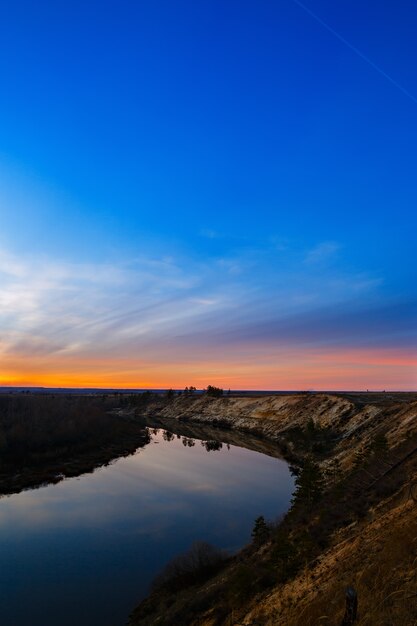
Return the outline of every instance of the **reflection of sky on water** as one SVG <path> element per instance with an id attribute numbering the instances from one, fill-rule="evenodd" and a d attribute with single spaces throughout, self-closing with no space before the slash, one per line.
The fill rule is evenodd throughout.
<path id="1" fill-rule="evenodd" d="M 128 613 L 143 594 L 153 576 L 169 558 L 188 547 L 193 540 L 203 539 L 233 551 L 248 541 L 254 518 L 260 513 L 272 519 L 287 509 L 293 483 L 284 461 L 231 445 L 208 453 L 198 440 L 194 446 L 184 446 L 181 439 L 166 440 L 166 434 L 159 430 L 149 445 L 133 456 L 122 459 L 93 473 L 35 490 L 23 492 L 0 500 L 0 623 L 10 625 L 44 625 L 117 626 L 125 623 Z"/>

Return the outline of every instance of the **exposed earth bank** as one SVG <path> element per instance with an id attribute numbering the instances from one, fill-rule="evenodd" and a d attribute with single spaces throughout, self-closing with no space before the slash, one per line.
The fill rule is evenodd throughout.
<path id="1" fill-rule="evenodd" d="M 289 626 L 326 624 L 341 625 L 345 608 L 345 587 L 350 584 L 358 592 L 359 606 L 356 624 L 406 626 L 417 623 L 417 394 L 396 393 L 366 394 L 313 394 L 307 393 L 256 397 L 233 397 L 181 396 L 170 399 L 158 399 L 136 412 L 139 417 L 181 422 L 184 428 L 190 423 L 230 429 L 260 437 L 276 445 L 285 458 L 301 467 L 313 464 L 319 474 L 317 497 L 306 497 L 303 491 L 279 527 L 269 528 L 267 535 L 225 563 L 221 571 L 199 583 L 185 585 L 174 593 L 170 587 L 157 589 L 135 610 L 130 619 L 130 626 L 145 625 L 235 626 L 256 624 Z"/>

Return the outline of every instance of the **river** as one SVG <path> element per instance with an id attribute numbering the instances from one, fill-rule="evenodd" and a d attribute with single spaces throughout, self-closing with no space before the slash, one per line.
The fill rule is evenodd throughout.
<path id="1" fill-rule="evenodd" d="M 190 547 L 193 541 L 203 540 L 233 552 L 249 541 L 254 519 L 261 514 L 272 520 L 287 510 L 293 487 L 293 479 L 285 462 L 271 449 L 268 454 L 236 445 L 236 435 L 220 431 L 206 433 L 200 428 L 196 438 L 173 433 L 160 428 L 151 429 L 152 441 L 131 456 L 121 458 L 88 474 L 0 499 L 0 625 L 12 626 L 123 626 L 134 607 L 146 594 L 152 579 L 170 558 Z"/>

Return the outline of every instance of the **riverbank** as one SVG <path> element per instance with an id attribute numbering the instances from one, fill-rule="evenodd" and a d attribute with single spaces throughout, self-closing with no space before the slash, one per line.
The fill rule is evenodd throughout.
<path id="1" fill-rule="evenodd" d="M 239 398 L 178 397 L 171 400 L 158 399 L 143 410 L 141 416 L 225 428 L 262 437 L 277 446 L 286 458 L 302 465 L 314 464 L 320 478 L 317 498 L 307 498 L 301 489 L 289 512 L 279 526 L 270 529 L 261 544 L 254 542 L 238 555 L 217 575 L 200 585 L 192 585 L 174 594 L 160 589 L 142 602 L 131 617 L 130 626 L 143 625 L 225 626 L 241 624 L 257 624 L 291 626 L 341 623 L 344 610 L 344 588 L 352 584 L 359 594 L 360 624 L 372 626 L 378 623 L 391 623 L 397 626 L 407 626 L 417 619 L 415 553 L 417 527 L 414 492 L 410 487 L 417 476 L 417 394 L 376 394 L 299 394 L 267 397 Z"/>

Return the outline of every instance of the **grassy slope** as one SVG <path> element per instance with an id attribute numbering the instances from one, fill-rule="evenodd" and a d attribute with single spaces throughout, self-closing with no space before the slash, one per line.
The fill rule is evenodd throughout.
<path id="1" fill-rule="evenodd" d="M 270 541 L 260 547 L 249 546 L 219 574 L 204 584 L 192 586 L 174 595 L 159 593 L 142 602 L 132 617 L 131 624 L 164 624 L 201 625 L 263 624 L 290 626 L 340 623 L 343 614 L 345 585 L 354 584 L 359 595 L 359 624 L 370 626 L 380 624 L 406 626 L 417 623 L 416 569 L 417 557 L 417 504 L 411 496 L 409 486 L 417 476 L 417 397 L 412 394 L 348 395 L 340 396 L 321 394 L 248 399 L 180 398 L 168 404 L 160 403 L 152 409 L 162 416 L 175 415 L 181 419 L 210 423 L 226 419 L 229 426 L 264 435 L 283 444 L 288 454 L 300 458 L 306 454 L 313 455 L 324 470 L 330 470 L 336 458 L 341 469 L 338 477 L 328 472 L 325 492 L 319 504 L 294 511 L 284 520 L 283 529 L 274 530 Z M 276 556 L 283 544 L 283 536 L 291 538 L 295 545 L 303 544 L 302 563 L 298 562 L 296 572 L 282 576 L 282 563 Z M 388 454 L 371 456 L 358 470 L 354 468 L 357 452 L 372 442 L 379 433 L 386 435 L 390 448 Z M 306 440 L 302 434 L 311 416 L 319 428 L 312 439 Z"/>

